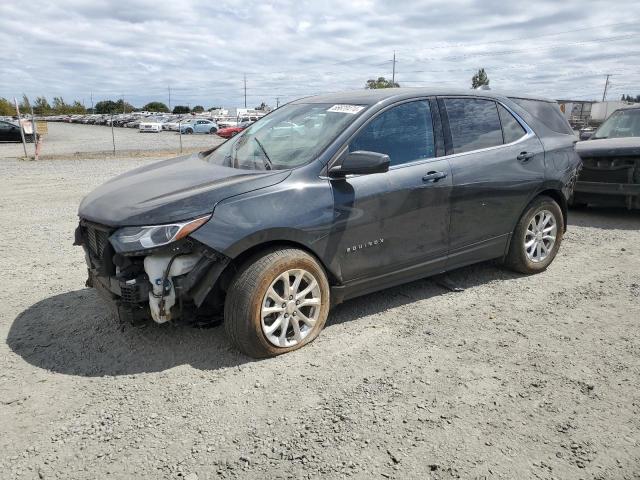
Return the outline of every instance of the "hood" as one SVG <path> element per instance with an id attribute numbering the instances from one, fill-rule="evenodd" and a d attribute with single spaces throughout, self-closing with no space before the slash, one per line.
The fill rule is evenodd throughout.
<path id="1" fill-rule="evenodd" d="M 282 181 L 289 175 L 291 171 L 264 171 L 242 170 L 211 164 L 196 154 L 153 163 L 115 177 L 94 190 L 82 200 L 78 214 L 83 219 L 113 227 L 161 224 L 184 220 L 211 213 L 217 203 L 229 197 L 277 184 Z"/>
<path id="2" fill-rule="evenodd" d="M 618 138 L 598 139 L 581 141 L 577 143 L 576 148 L 579 155 L 586 158 L 591 157 L 637 156 L 640 156 L 640 137 L 626 137 L 622 138 Z"/>

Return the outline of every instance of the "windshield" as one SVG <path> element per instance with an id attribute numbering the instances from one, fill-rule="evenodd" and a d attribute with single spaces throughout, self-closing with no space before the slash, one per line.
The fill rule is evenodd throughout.
<path id="1" fill-rule="evenodd" d="M 640 109 L 627 109 L 625 110 L 617 110 L 601 125 L 591 138 L 592 139 L 617 138 L 628 137 L 640 137 Z"/>
<path id="2" fill-rule="evenodd" d="M 277 169 L 287 169 L 303 165 L 313 160 L 364 110 L 363 106 L 349 105 L 315 104 L 289 104 L 278 109 L 254 123 L 237 135 L 226 142 L 208 156 L 208 162 L 235 168 L 264 170 Z"/>

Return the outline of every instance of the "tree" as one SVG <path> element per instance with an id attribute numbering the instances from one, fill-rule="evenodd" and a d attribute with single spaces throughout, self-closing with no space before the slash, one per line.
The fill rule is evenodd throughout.
<path id="1" fill-rule="evenodd" d="M 271 106 L 270 108 L 263 100 L 259 106 L 255 107 L 255 110 L 260 111 L 269 111 L 271 110 Z"/>
<path id="2" fill-rule="evenodd" d="M 52 108 L 55 113 L 60 114 L 67 114 L 71 113 L 70 110 L 70 106 L 65 103 L 62 97 L 54 97 L 53 99 Z"/>
<path id="3" fill-rule="evenodd" d="M 206 110 L 210 112 L 212 111 L 219 110 L 223 109 L 221 108 L 223 107 L 213 106 Z"/>
<path id="4" fill-rule="evenodd" d="M 204 111 L 204 107 L 200 105 L 197 105 L 193 107 L 192 112 L 197 113 L 205 112 Z"/>
<path id="5" fill-rule="evenodd" d="M 83 104 L 76 100 L 70 107 L 70 113 L 75 114 L 83 114 L 87 113 L 87 110 Z"/>
<path id="6" fill-rule="evenodd" d="M 365 89 L 372 89 L 393 88 L 397 88 L 401 86 L 397 83 L 382 77 L 378 77 L 378 80 L 370 79 L 366 81 Z"/>
<path id="7" fill-rule="evenodd" d="M 0 98 L 0 115 L 5 116 L 12 116 L 16 115 L 15 107 L 14 107 L 13 103 L 5 98 L 1 97 Z"/>
<path id="8" fill-rule="evenodd" d="M 472 89 L 475 89 L 482 86 L 488 86 L 489 84 L 489 79 L 484 69 L 485 68 L 480 68 L 476 74 L 472 77 Z"/>
<path id="9" fill-rule="evenodd" d="M 124 113 L 136 111 L 136 108 L 132 105 L 122 99 L 119 99 L 116 103 L 117 107 L 117 111 L 114 113 Z"/>
<path id="10" fill-rule="evenodd" d="M 35 101 L 33 108 L 35 114 L 42 115 L 46 115 L 50 114 L 52 109 L 47 100 L 45 96 L 38 96 Z"/>
<path id="11" fill-rule="evenodd" d="M 27 94 L 23 94 L 22 100 L 19 105 L 19 107 L 21 114 L 30 113 L 31 107 L 29 99 L 26 95 Z"/>
<path id="12" fill-rule="evenodd" d="M 107 114 L 116 113 L 118 110 L 118 106 L 116 102 L 109 100 L 104 100 L 96 103 L 94 109 L 96 114 Z"/>
<path id="13" fill-rule="evenodd" d="M 146 111 L 155 112 L 169 112 L 169 110 L 165 103 L 159 102 L 151 102 L 142 107 L 142 110 Z"/>
<path id="14" fill-rule="evenodd" d="M 176 105 L 173 109 L 172 113 L 175 114 L 183 114 L 190 113 L 191 110 L 190 109 L 188 106 Z"/>
<path id="15" fill-rule="evenodd" d="M 623 94 L 621 98 L 621 102 L 622 101 L 633 103 L 640 103 L 640 95 L 638 95 L 634 97 L 632 95 L 624 94 Z"/>

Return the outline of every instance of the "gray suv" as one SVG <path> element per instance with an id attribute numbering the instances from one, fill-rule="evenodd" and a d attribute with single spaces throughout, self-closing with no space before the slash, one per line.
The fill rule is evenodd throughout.
<path id="1" fill-rule="evenodd" d="M 581 161 L 574 150 L 575 136 L 554 101 L 486 92 L 425 89 L 390 89 L 356 91 L 300 99 L 277 109 L 213 150 L 147 165 L 110 180 L 82 199 L 75 242 L 84 247 L 89 273 L 88 285 L 102 293 L 122 321 L 183 321 L 223 319 L 229 339 L 241 351 L 253 357 L 268 357 L 297 349 L 316 338 L 324 326 L 330 307 L 347 299 L 481 261 L 499 259 L 516 271 L 532 274 L 546 269 L 557 253 L 567 224 L 567 200 L 572 192 Z"/>

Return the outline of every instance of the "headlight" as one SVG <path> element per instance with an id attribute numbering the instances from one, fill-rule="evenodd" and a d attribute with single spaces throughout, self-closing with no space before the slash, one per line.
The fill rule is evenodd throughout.
<path id="1" fill-rule="evenodd" d="M 185 237 L 206 223 L 211 218 L 211 214 L 191 220 L 183 222 L 161 225 L 133 227 L 124 227 L 116 231 L 110 238 L 117 252 L 128 252 L 141 250 L 163 246 L 181 239 Z"/>

